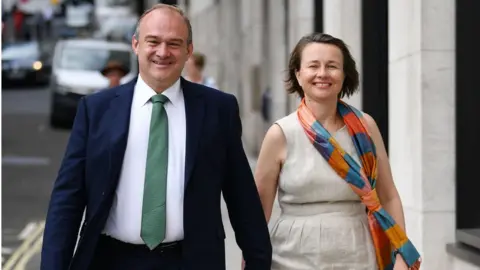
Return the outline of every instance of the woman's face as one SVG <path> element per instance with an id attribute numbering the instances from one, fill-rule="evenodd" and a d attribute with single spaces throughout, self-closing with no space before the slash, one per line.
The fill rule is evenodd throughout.
<path id="1" fill-rule="evenodd" d="M 321 43 L 311 43 L 306 45 L 302 52 L 301 57 L 300 69 L 296 73 L 296 77 L 305 94 L 306 97 L 319 101 L 321 100 L 336 99 L 342 88 L 345 76 L 343 70 L 343 55 L 340 49 L 334 45 Z"/>

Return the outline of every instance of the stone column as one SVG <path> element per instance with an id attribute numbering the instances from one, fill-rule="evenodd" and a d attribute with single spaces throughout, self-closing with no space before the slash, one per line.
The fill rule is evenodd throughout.
<path id="1" fill-rule="evenodd" d="M 424 262 L 421 269 L 430 270 L 445 270 L 454 269 L 452 261 L 445 251 L 447 243 L 454 242 L 455 220 L 455 125 L 454 121 L 455 91 L 454 76 L 455 72 L 454 59 L 455 47 L 454 18 L 455 0 L 389 0 L 389 112 L 390 158 L 394 180 L 403 202 L 407 228 L 407 234 L 422 254 Z"/>
<path id="2" fill-rule="evenodd" d="M 356 61 L 357 67 L 361 77 L 362 71 L 361 73 L 362 62 L 361 55 L 362 57 L 361 43 L 361 1 L 341 0 L 324 0 L 324 33 L 332 35 L 343 40 L 348 46 L 352 55 Z M 359 92 L 348 99 L 345 99 L 345 101 L 359 109 L 362 108 L 361 82 L 360 84 Z"/>
<path id="3" fill-rule="evenodd" d="M 219 67 L 221 63 L 221 48 L 220 44 L 221 30 L 219 26 L 219 20 L 220 6 L 216 4 L 214 0 L 198 0 L 189 2 L 188 13 L 191 21 L 193 33 L 193 40 L 194 50 L 202 53 L 206 55 L 206 61 L 205 74 L 212 76 L 216 79 L 218 84 L 222 86 L 221 74 L 219 70 Z"/>
<path id="4" fill-rule="evenodd" d="M 258 153 L 264 135 L 260 107 L 262 88 L 262 73 L 266 71 L 262 69 L 262 63 L 264 59 L 262 52 L 263 25 L 262 24 L 263 5 L 262 1 L 256 0 L 246 0 L 241 2 L 241 33 L 235 42 L 240 42 L 241 49 L 240 60 L 241 65 L 238 67 L 242 92 L 241 93 L 243 104 L 242 118 L 244 129 L 244 142 L 249 152 L 254 155 Z"/>
<path id="5" fill-rule="evenodd" d="M 289 53 L 293 50 L 295 46 L 302 37 L 311 33 L 314 31 L 314 0 L 290 0 L 289 8 L 290 6 L 289 15 L 289 38 L 288 51 Z M 289 99 L 289 111 L 286 112 L 287 114 L 296 110 L 299 104 L 300 98 L 296 95 L 290 95 L 288 99 Z"/>
<path id="6" fill-rule="evenodd" d="M 269 0 L 270 24 L 269 22 L 270 42 L 270 63 L 271 71 L 270 75 L 272 95 L 272 119 L 280 119 L 286 115 L 287 96 L 285 90 L 285 71 L 287 67 L 287 63 L 286 46 L 284 34 L 285 19 L 284 12 L 284 0 Z"/>

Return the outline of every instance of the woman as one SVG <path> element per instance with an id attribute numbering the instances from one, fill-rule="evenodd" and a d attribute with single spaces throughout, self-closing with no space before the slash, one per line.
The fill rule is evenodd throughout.
<path id="1" fill-rule="evenodd" d="M 405 235 L 404 217 L 400 198 L 394 184 L 387 155 L 379 129 L 372 118 L 341 101 L 342 97 L 349 97 L 357 91 L 359 79 L 354 60 L 343 41 L 326 34 L 315 33 L 302 38 L 290 55 L 287 83 L 289 93 L 297 93 L 303 100 L 295 112 L 279 120 L 268 130 L 263 143 L 256 168 L 255 177 L 267 220 L 270 219 L 277 188 L 282 213 L 270 232 L 273 249 L 273 270 L 333 269 L 337 270 L 408 269 L 418 269 L 420 264 L 419 254 Z"/>

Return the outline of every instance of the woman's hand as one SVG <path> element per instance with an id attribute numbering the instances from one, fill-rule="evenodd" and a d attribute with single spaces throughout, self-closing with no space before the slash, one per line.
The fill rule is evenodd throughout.
<path id="1" fill-rule="evenodd" d="M 396 261 L 393 270 L 407 270 L 409 269 L 408 266 L 404 260 L 399 253 L 398 255 L 397 253 L 396 257 Z"/>

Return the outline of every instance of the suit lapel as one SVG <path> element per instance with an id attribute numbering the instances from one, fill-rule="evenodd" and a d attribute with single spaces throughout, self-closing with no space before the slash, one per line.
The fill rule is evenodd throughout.
<path id="1" fill-rule="evenodd" d="M 126 84 L 119 87 L 113 100 L 111 101 L 107 118 L 106 116 L 107 121 L 110 121 L 109 126 L 110 150 L 109 157 L 110 181 L 109 190 L 115 190 L 117 184 L 121 169 L 125 152 L 128 136 L 130 118 L 130 114 L 136 78 L 135 79 Z"/>
<path id="2" fill-rule="evenodd" d="M 136 78 L 134 80 L 118 88 L 115 98 L 111 101 L 107 119 L 110 119 L 110 151 L 109 155 L 110 163 L 110 180 L 109 191 L 115 190 L 120 173 L 127 143 L 130 119 L 130 114 Z M 183 92 L 185 102 L 186 122 L 186 150 L 185 173 L 185 188 L 187 186 L 192 174 L 194 164 L 201 135 L 205 111 L 205 106 L 202 92 L 197 89 L 194 85 L 181 77 L 181 85 Z"/>
<path id="3" fill-rule="evenodd" d="M 193 84 L 182 78 L 181 79 L 181 85 L 183 92 L 185 102 L 186 120 L 186 151 L 185 174 L 185 188 L 186 188 L 191 177 L 197 152 L 198 146 L 200 141 L 205 111 L 205 106 L 202 92 Z"/>

